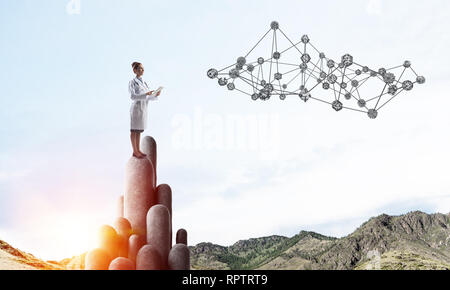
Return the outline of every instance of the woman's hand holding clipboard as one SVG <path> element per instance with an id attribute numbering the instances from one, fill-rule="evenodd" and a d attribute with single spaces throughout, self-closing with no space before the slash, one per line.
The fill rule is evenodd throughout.
<path id="1" fill-rule="evenodd" d="M 155 97 L 159 96 L 161 91 L 163 88 L 161 85 L 157 90 L 153 91 L 151 95 L 149 96 Z"/>

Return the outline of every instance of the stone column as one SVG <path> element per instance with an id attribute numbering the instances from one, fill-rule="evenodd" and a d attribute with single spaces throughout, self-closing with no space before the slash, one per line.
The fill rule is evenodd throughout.
<path id="1" fill-rule="evenodd" d="M 144 245 L 139 251 L 137 255 L 136 264 L 136 269 L 139 270 L 164 270 L 165 268 L 162 262 L 162 260 L 157 249 L 152 245 Z"/>
<path id="2" fill-rule="evenodd" d="M 184 244 L 175 244 L 170 251 L 168 258 L 168 263 L 170 271 L 171 270 L 190 270 L 190 253 L 188 247 Z"/>
<path id="3" fill-rule="evenodd" d="M 117 257 L 119 253 L 119 237 L 116 232 L 115 229 L 108 225 L 105 225 L 100 228 L 99 233 L 99 248 L 100 248 L 107 252 L 110 258 L 113 259 Z"/>
<path id="4" fill-rule="evenodd" d="M 126 187 L 124 199 L 124 217 L 128 219 L 131 224 L 134 233 L 141 235 L 146 236 L 146 216 L 149 209 L 156 201 L 155 195 L 154 172 L 151 162 L 146 158 L 141 158 L 131 157 L 126 166 Z"/>
<path id="5" fill-rule="evenodd" d="M 135 270 L 135 266 L 133 261 L 132 261 L 127 258 L 122 257 L 118 257 L 111 262 L 109 266 L 109 270 Z"/>
<path id="6" fill-rule="evenodd" d="M 137 254 L 142 247 L 146 244 L 146 237 L 140 235 L 134 234 L 130 236 L 128 244 L 128 258 L 135 263 Z"/>
<path id="7" fill-rule="evenodd" d="M 157 156 L 157 147 L 156 142 L 153 137 L 149 136 L 145 136 L 141 141 L 141 143 L 140 147 L 142 152 L 148 155 L 147 156 L 147 157 L 151 162 L 153 166 L 155 174 L 154 175 L 154 183 L 157 184 Z"/>
<path id="8" fill-rule="evenodd" d="M 126 219 L 122 217 L 120 217 L 116 219 L 114 226 L 118 235 L 119 243 L 119 249 L 118 256 L 127 258 L 128 256 L 128 241 L 132 231 L 130 222 Z"/>
<path id="9" fill-rule="evenodd" d="M 163 269 L 167 269 L 167 260 L 170 248 L 169 240 L 170 241 L 169 235 L 170 225 L 170 215 L 169 211 L 166 206 L 158 204 L 150 208 L 148 212 L 147 219 L 147 244 L 152 245 L 156 250 L 159 254 L 162 262 Z"/>
<path id="10" fill-rule="evenodd" d="M 119 197 L 117 203 L 117 214 L 116 212 L 117 217 L 124 217 L 123 210 L 124 212 L 124 196 L 122 195 L 120 196 Z"/>
<path id="11" fill-rule="evenodd" d="M 182 244 L 187 245 L 187 231 L 184 229 L 179 229 L 176 234 L 176 244 Z"/>
<path id="12" fill-rule="evenodd" d="M 107 252 L 105 250 L 97 248 L 88 252 L 85 257 L 85 270 L 108 270 L 111 259 Z"/>
<path id="13" fill-rule="evenodd" d="M 161 184 L 157 186 L 156 191 L 157 204 L 160 204 L 166 206 L 169 211 L 170 216 L 169 217 L 169 223 L 170 221 L 169 228 L 169 245 L 171 248 L 172 244 L 172 196 L 172 192 L 170 186 L 166 184 Z"/>

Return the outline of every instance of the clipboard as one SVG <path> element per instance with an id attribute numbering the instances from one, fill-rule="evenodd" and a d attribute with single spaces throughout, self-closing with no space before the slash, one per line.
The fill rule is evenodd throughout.
<path id="1" fill-rule="evenodd" d="M 150 96 L 155 97 L 157 93 L 161 91 L 164 87 L 160 86 L 158 89 L 153 92 Z"/>

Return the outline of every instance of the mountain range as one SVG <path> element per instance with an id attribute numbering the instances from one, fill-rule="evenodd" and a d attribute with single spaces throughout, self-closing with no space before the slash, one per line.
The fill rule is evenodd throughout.
<path id="1" fill-rule="evenodd" d="M 398 216 L 390 216 L 385 214 L 372 218 L 363 224 L 352 233 L 342 238 L 329 237 L 313 232 L 302 231 L 292 237 L 285 237 L 276 235 L 239 241 L 230 246 L 226 247 L 209 243 L 200 243 L 191 247 L 191 269 L 329 269 L 450 269 L 450 214 L 430 214 L 417 211 Z"/>

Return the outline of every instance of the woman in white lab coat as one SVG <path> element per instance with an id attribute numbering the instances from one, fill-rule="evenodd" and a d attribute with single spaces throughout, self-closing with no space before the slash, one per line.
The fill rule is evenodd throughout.
<path id="1" fill-rule="evenodd" d="M 129 90 L 130 96 L 133 102 L 130 109 L 130 115 L 131 135 L 130 135 L 133 151 L 133 156 L 138 158 L 142 158 L 147 155 L 139 150 L 140 143 L 140 134 L 146 129 L 147 125 L 147 108 L 149 100 L 157 100 L 160 92 L 152 96 L 153 92 L 150 90 L 146 82 L 141 78 L 144 73 L 144 68 L 142 64 L 135 61 L 132 65 L 133 71 L 137 76 L 129 82 Z"/>

